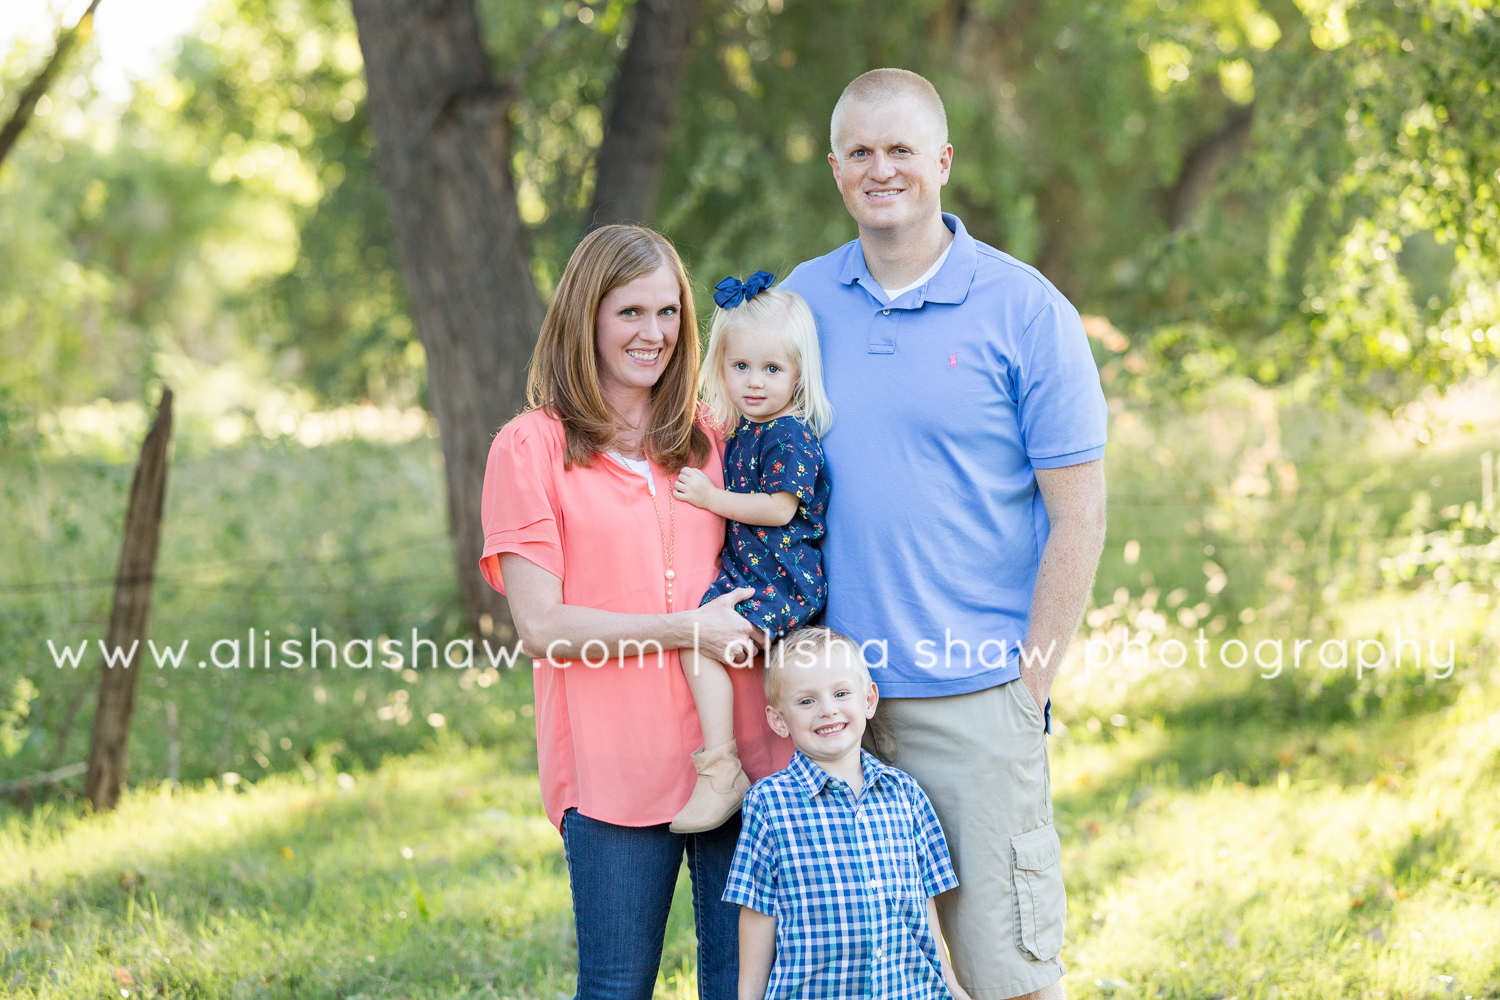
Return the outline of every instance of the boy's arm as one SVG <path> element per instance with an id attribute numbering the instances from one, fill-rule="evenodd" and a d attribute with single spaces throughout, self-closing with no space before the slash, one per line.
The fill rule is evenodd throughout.
<path id="1" fill-rule="evenodd" d="M 957 980 L 952 969 L 946 943 L 941 931 L 934 898 L 928 897 L 926 905 L 928 922 L 936 942 L 943 978 L 955 1000 L 972 1000 Z M 743 982 L 743 943 L 742 945 L 742 984 Z M 740 1000 L 746 1000 L 742 988 Z M 742 943 L 743 941 L 743 923 L 742 925 Z"/>
<path id="2" fill-rule="evenodd" d="M 776 918 L 742 905 L 739 920 L 739 973 L 738 1000 L 764 1000 L 776 952 Z M 959 1000 L 970 1000 L 965 996 Z"/>
<path id="3" fill-rule="evenodd" d="M 674 496 L 697 507 L 742 524 L 773 527 L 787 524 L 796 514 L 800 501 L 795 494 L 784 491 L 770 494 L 760 493 L 737 493 L 717 488 L 701 470 L 687 467 L 680 472 L 674 487 Z"/>

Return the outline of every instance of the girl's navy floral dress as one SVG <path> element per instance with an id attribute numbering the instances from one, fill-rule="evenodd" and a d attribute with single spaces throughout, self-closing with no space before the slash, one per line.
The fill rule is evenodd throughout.
<path id="1" fill-rule="evenodd" d="M 823 536 L 830 489 L 819 440 L 798 417 L 782 416 L 760 424 L 743 417 L 727 441 L 724 463 L 725 488 L 736 493 L 793 493 L 800 501 L 794 517 L 784 526 L 754 526 L 728 520 L 720 573 L 703 598 L 704 603 L 740 587 L 754 587 L 757 594 L 737 604 L 736 611 L 750 623 L 770 633 L 772 642 L 803 626 L 825 606 L 827 590 L 818 543 Z"/>

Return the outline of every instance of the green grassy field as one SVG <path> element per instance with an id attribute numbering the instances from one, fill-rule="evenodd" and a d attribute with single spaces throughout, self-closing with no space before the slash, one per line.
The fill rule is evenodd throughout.
<path id="1" fill-rule="evenodd" d="M 1500 441 L 1500 420 L 1480 403 L 1427 414 L 1421 446 L 1410 428 L 1322 410 L 1314 402 L 1229 395 L 1194 415 L 1129 414 L 1114 427 L 1110 539 L 1083 639 L 1144 642 L 1152 653 L 1089 668 L 1080 647 L 1056 689 L 1052 774 L 1070 896 L 1066 983 L 1072 996 L 1207 998 L 1370 997 L 1500 998 L 1500 686 L 1493 516 L 1481 503 L 1479 454 Z M 77 780 L 34 797 L 0 800 L 0 995 L 19 997 L 561 997 L 573 989 L 571 910 L 559 839 L 540 812 L 526 670 L 199 669 L 147 670 L 131 750 L 132 787 L 115 814 L 91 817 L 76 800 Z M 459 634 L 434 442 L 393 445 L 347 442 L 310 449 L 271 442 L 181 451 L 173 468 L 153 636 L 201 647 L 254 626 L 280 638 L 326 628 L 339 640 L 418 632 L 443 644 Z M 79 455 L 5 455 L 0 542 L 10 557 L 0 576 L 0 695 L 31 684 L 24 718 L 0 696 L 14 739 L 0 753 L 0 780 L 83 758 L 98 650 L 77 670 L 54 668 L 45 641 L 101 638 L 109 588 L 72 585 L 111 576 L 128 466 Z M 1455 643 L 1452 670 L 1302 666 L 1228 669 L 1213 658 L 1225 641 L 1392 640 L 1395 631 Z M 679 892 L 657 994 L 685 998 L 696 992 L 690 908 Z M 1190 644 L 1204 628 L 1209 666 L 1164 667 L 1156 653 L 1172 638 Z M 167 703 L 180 717 L 181 788 L 167 783 Z"/>

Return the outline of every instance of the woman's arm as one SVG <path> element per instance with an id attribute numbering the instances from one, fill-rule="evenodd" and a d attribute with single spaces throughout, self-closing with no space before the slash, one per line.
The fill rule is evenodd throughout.
<path id="1" fill-rule="evenodd" d="M 739 975 L 738 1000 L 763 1000 L 765 995 L 774 961 L 776 946 L 776 918 L 742 905 L 739 922 Z"/>
<path id="2" fill-rule="evenodd" d="M 926 905 L 927 918 L 936 943 L 944 980 L 955 1000 L 971 1000 L 970 996 L 958 982 L 952 969 L 947 946 L 940 927 L 934 897 L 928 897 Z"/>
<path id="3" fill-rule="evenodd" d="M 701 470 L 687 467 L 680 472 L 674 486 L 674 496 L 697 507 L 743 524 L 761 526 L 782 526 L 792 520 L 801 501 L 795 494 L 783 491 L 771 494 L 757 493 L 737 493 L 715 487 L 712 482 Z"/>
<path id="4" fill-rule="evenodd" d="M 695 647 L 725 663 L 743 663 L 759 646 L 761 633 L 733 611 L 736 603 L 754 594 L 753 588 L 741 588 L 692 610 L 665 614 L 629 614 L 563 604 L 561 579 L 522 556 L 512 553 L 501 553 L 499 559 L 509 605 L 524 651 L 535 659 L 556 655 L 560 660 L 579 657 L 586 642 L 601 641 L 612 656 L 624 654 L 621 645 L 658 644 L 665 650 Z"/>

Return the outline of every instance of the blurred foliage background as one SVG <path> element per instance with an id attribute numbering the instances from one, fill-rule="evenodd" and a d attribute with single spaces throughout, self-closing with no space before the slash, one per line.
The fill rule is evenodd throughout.
<path id="1" fill-rule="evenodd" d="M 855 236 L 825 165 L 828 113 L 846 81 L 869 67 L 897 64 L 929 75 L 945 98 L 956 155 L 944 202 L 977 237 L 1041 268 L 1084 312 L 1112 412 L 1110 537 L 1082 637 L 1148 649 L 1092 668 L 1076 653 L 1057 691 L 1054 781 L 1071 885 L 1069 992 L 1082 997 L 1500 997 L 1496 789 L 1500 787 L 1499 386 L 1492 366 L 1500 347 L 1500 11 L 1488 0 L 705 0 L 655 223 L 675 240 L 696 278 L 703 312 L 720 275 L 790 268 Z M 95 89 L 92 46 L 78 52 L 0 173 L 0 782 L 78 760 L 86 752 L 98 656 L 59 670 L 47 646 L 102 638 L 131 469 L 161 379 L 175 387 L 178 416 L 153 625 L 159 643 L 191 642 L 189 665 L 143 676 L 130 755 L 134 793 L 116 819 L 89 818 L 73 800 L 77 782 L 0 803 L 0 992 L 39 997 L 147 990 L 170 996 L 553 996 L 572 987 L 566 872 L 536 800 L 529 685 L 524 669 L 406 670 L 273 671 L 196 668 L 211 642 L 256 628 L 284 637 L 463 639 L 437 442 L 366 117 L 364 69 L 348 6 L 339 0 L 219 0 L 158 74 L 136 82 L 124 101 Z M 528 65 L 511 118 L 518 207 L 531 231 L 537 289 L 549 297 L 589 207 L 604 101 L 634 15 L 626 1 L 479 0 L 497 73 Z M 1374 639 L 1392 648 L 1398 631 L 1426 642 L 1423 668 L 1311 668 L 1170 668 L 1158 655 L 1165 641 L 1278 642 Z M 659 997 L 696 993 L 686 889 L 674 914 Z M 49 49 L 23 43 L 0 55 L 0 116 Z"/>
<path id="2" fill-rule="evenodd" d="M 1500 164 L 1500 30 L 1487 2 L 1172 0 L 1107 3 L 747 0 L 709 3 L 697 35 L 656 223 L 678 242 L 705 288 L 720 274 L 764 267 L 780 273 L 854 235 L 825 166 L 827 115 L 844 83 L 870 65 L 903 65 L 932 77 L 946 98 L 957 155 L 945 202 L 978 237 L 1040 267 L 1086 313 L 1107 317 L 1121 336 L 1100 343 L 1104 378 L 1126 396 L 1180 400 L 1230 374 L 1273 386 L 1311 376 L 1321 391 L 1394 408 L 1419 388 L 1483 371 L 1497 352 Z M 422 356 L 405 315 L 384 199 L 374 176 L 359 48 L 347 6 L 334 0 L 250 0 L 216 5 L 162 76 L 141 82 L 123 109 L 92 93 L 84 52 L 0 180 L 7 208 L 0 233 L 0 322 L 5 330 L 3 386 L 15 416 L 96 398 L 141 399 L 165 352 L 212 363 L 238 354 L 333 404 L 366 400 L 403 406 L 422 399 Z M 534 230 L 535 274 L 546 295 L 576 240 L 592 189 L 592 154 L 602 136 L 600 106 L 627 36 L 629 5 L 619 0 L 588 4 L 482 2 L 497 68 L 532 59 L 512 119 L 520 210 Z M 46 53 L 23 47 L 7 54 L 0 78 L 11 89 Z"/>

